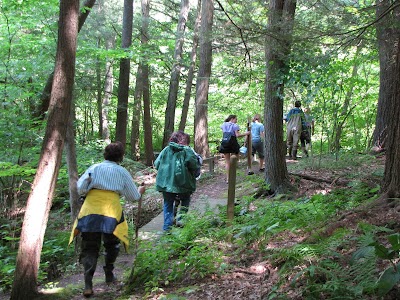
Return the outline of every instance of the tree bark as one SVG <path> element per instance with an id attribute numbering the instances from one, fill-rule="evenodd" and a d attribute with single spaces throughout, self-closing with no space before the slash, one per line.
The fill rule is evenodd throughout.
<path id="1" fill-rule="evenodd" d="M 142 61 L 143 89 L 143 117 L 144 135 L 145 153 L 146 165 L 149 166 L 153 165 L 154 159 L 154 155 L 152 139 L 151 113 L 150 87 L 149 72 L 149 68 L 148 63 L 145 59 Z M 141 41 L 142 45 L 146 45 L 149 39 L 148 36 L 149 10 L 150 0 L 142 0 L 141 4 L 142 12 L 142 28 Z"/>
<path id="2" fill-rule="evenodd" d="M 58 41 L 53 83 L 49 106 L 48 120 L 37 171 L 27 203 L 21 235 L 11 296 L 11 300 L 20 300 L 33 299 L 37 291 L 37 280 L 40 258 L 46 226 L 59 171 L 66 134 L 68 121 L 70 114 L 64 112 L 70 112 L 71 107 L 75 68 L 75 62 L 78 30 L 79 0 L 60 0 L 60 9 Z"/>
<path id="3" fill-rule="evenodd" d="M 210 153 L 208 143 L 208 122 L 207 118 L 208 112 L 208 100 L 209 82 L 211 74 L 212 56 L 212 30 L 214 9 L 213 0 L 202 0 L 200 39 L 200 64 L 197 78 L 196 87 L 195 112 L 195 117 L 194 124 L 195 128 L 194 133 L 194 145 L 195 151 L 203 157 L 208 157 Z"/>
<path id="4" fill-rule="evenodd" d="M 130 59 L 127 57 L 121 59 L 120 64 L 119 82 L 118 91 L 118 101 L 117 112 L 116 129 L 115 140 L 120 142 L 126 147 L 126 136 L 127 130 L 128 110 L 129 87 L 130 69 Z M 133 0 L 124 0 L 123 26 L 122 37 L 122 48 L 126 49 L 130 47 L 132 43 L 132 33 L 133 11 Z"/>
<path id="5" fill-rule="evenodd" d="M 399 143 L 400 139 L 400 66 L 400 39 L 399 35 L 397 41 L 396 60 L 394 68 L 395 73 L 391 76 L 393 88 L 393 93 L 390 98 L 390 102 L 387 103 L 390 114 L 388 120 L 388 126 L 391 130 L 388 131 L 387 149 L 383 182 L 382 187 L 385 197 L 390 198 L 400 198 L 400 147 Z"/>
<path id="6" fill-rule="evenodd" d="M 198 32 L 200 24 L 201 16 L 201 2 L 202 1 L 198 0 L 197 11 L 197 16 L 194 29 L 194 33 L 191 53 L 190 60 L 190 64 L 188 72 L 184 98 L 182 108 L 181 121 L 180 119 L 179 130 L 184 131 L 186 126 L 187 119 L 190 101 L 192 87 L 194 76 L 194 72 L 196 64 L 197 51 L 199 39 Z"/>
<path id="7" fill-rule="evenodd" d="M 181 0 L 181 6 L 177 28 L 176 33 L 176 38 L 173 64 L 172 68 L 169 88 L 168 99 L 165 115 L 165 121 L 163 141 L 163 147 L 166 146 L 173 131 L 175 126 L 175 116 L 176 104 L 178 96 L 180 73 L 181 69 L 182 51 L 184 40 L 184 34 L 187 20 L 189 12 L 189 0 Z"/>
<path id="8" fill-rule="evenodd" d="M 284 145 L 282 115 L 283 117 L 283 104 L 284 76 L 287 71 L 287 59 L 290 52 L 294 14 L 295 14 L 296 2 L 292 0 L 270 0 L 269 9 L 265 53 L 266 64 L 265 99 L 264 119 L 265 121 L 265 155 L 269 158 L 265 160 L 266 168 L 266 183 L 270 185 L 270 189 L 276 193 L 279 193 L 294 189 L 290 183 L 285 159 L 286 149 Z"/>
<path id="9" fill-rule="evenodd" d="M 392 0 L 376 0 L 376 15 L 379 20 L 376 24 L 376 28 L 378 44 L 380 71 L 380 81 L 379 94 L 376 118 L 376 124 L 373 136 L 373 152 L 381 152 L 385 150 L 389 129 L 388 123 L 390 122 L 390 106 L 394 92 L 394 81 L 393 76 L 397 76 L 395 69 L 395 63 L 394 59 L 397 54 L 397 44 L 400 33 L 398 26 L 400 19 L 399 7 L 391 11 Z"/>
<path id="10" fill-rule="evenodd" d="M 114 79 L 113 72 L 113 63 L 109 58 L 106 63 L 106 71 L 104 83 L 104 94 L 101 101 L 100 106 L 101 113 L 100 117 L 99 122 L 101 129 L 101 137 L 107 144 L 111 142 L 111 135 L 109 127 L 108 114 L 108 110 L 111 103 L 111 98 L 113 94 Z M 115 35 L 106 41 L 107 44 L 106 49 L 113 49 L 115 45 Z"/>
<path id="11" fill-rule="evenodd" d="M 47 111 L 49 107 L 51 91 L 52 91 L 52 87 L 54 75 L 53 71 L 49 76 L 47 80 L 46 84 L 42 92 L 40 99 L 40 103 L 38 108 L 34 116 L 36 118 L 44 119 L 45 118 L 45 114 Z M 96 1 L 97 0 L 86 0 L 83 5 L 85 9 L 81 10 L 79 17 L 78 32 L 80 31 L 84 24 L 88 16 Z"/>
<path id="12" fill-rule="evenodd" d="M 142 110 L 142 106 L 141 104 L 143 92 L 143 75 L 142 68 L 143 68 L 140 62 L 137 71 L 135 88 L 134 95 L 133 111 L 132 115 L 131 136 L 131 156 L 137 160 L 141 159 L 140 158 L 140 129 L 139 131 L 140 126 Z"/>

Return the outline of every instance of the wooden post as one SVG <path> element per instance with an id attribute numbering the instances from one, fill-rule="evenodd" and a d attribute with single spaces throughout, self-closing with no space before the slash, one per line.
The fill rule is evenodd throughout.
<path id="1" fill-rule="evenodd" d="M 232 223 L 234 216 L 234 208 L 235 192 L 236 180 L 237 160 L 238 160 L 237 156 L 233 154 L 230 159 L 229 178 L 228 191 L 227 212 L 227 224 L 229 227 Z"/>
<path id="2" fill-rule="evenodd" d="M 252 170 L 252 146 L 251 127 L 251 117 L 248 117 L 247 126 L 247 131 L 251 132 L 249 133 L 251 134 L 247 135 L 247 166 L 248 174 L 254 174 Z"/>
<path id="3" fill-rule="evenodd" d="M 212 175 L 214 172 L 214 166 L 215 162 L 214 160 L 214 156 L 213 154 L 209 162 L 209 171 Z"/>

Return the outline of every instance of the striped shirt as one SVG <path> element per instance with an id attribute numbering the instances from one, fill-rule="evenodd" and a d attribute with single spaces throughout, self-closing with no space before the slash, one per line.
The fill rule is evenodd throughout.
<path id="1" fill-rule="evenodd" d="M 77 183 L 78 193 L 81 195 L 86 195 L 91 189 L 95 189 L 113 191 L 124 197 L 128 201 L 139 200 L 141 196 L 136 186 L 130 173 L 126 169 L 114 162 L 106 160 L 100 163 L 95 164 L 88 168 L 85 172 L 79 179 Z"/>

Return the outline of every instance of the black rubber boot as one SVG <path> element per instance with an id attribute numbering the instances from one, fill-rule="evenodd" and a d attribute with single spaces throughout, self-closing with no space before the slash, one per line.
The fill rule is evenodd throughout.
<path id="1" fill-rule="evenodd" d="M 292 147 L 290 147 L 289 146 L 288 151 L 289 158 L 292 158 Z"/>
<path id="2" fill-rule="evenodd" d="M 114 274 L 113 272 L 114 268 L 114 264 L 117 258 L 119 251 L 119 242 L 118 240 L 118 244 L 113 245 L 111 244 L 107 244 L 107 246 L 105 254 L 105 265 L 103 269 L 105 273 L 105 282 L 108 284 L 115 282 L 117 279 Z"/>
<path id="3" fill-rule="evenodd" d="M 103 267 L 105 274 L 105 282 L 108 284 L 110 284 L 116 281 L 117 280 L 113 273 L 114 267 L 114 265 L 112 264 L 105 264 L 107 265 Z"/>
<path id="4" fill-rule="evenodd" d="M 83 292 L 83 296 L 89 298 L 87 297 L 91 297 L 94 294 L 92 281 L 94 273 L 96 268 L 97 262 L 97 258 L 95 257 L 86 256 L 82 261 L 84 268 L 84 277 L 85 287 Z"/>

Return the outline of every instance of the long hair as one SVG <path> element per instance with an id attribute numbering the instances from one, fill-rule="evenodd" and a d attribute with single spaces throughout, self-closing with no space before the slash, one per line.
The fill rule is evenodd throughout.
<path id="1" fill-rule="evenodd" d="M 225 118 L 225 122 L 228 122 L 233 119 L 237 118 L 237 116 L 232 114 L 228 116 L 226 120 Z"/>

